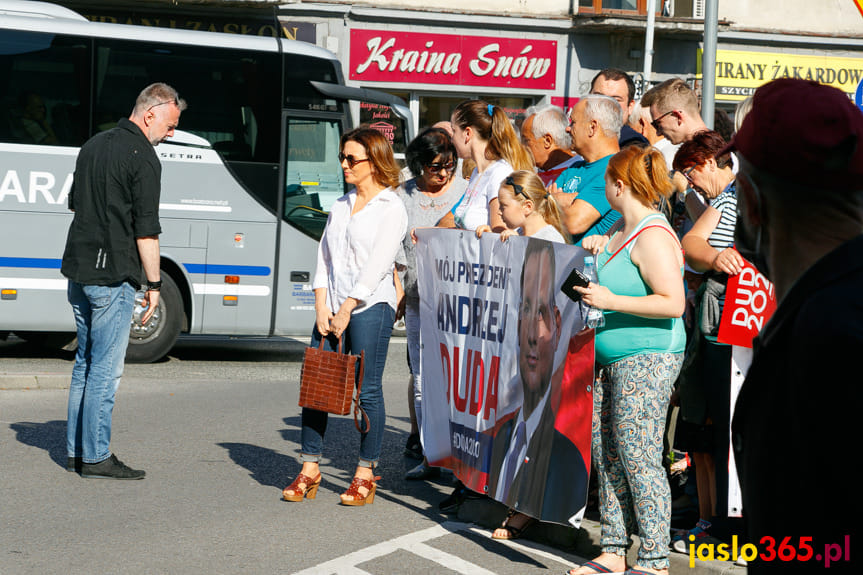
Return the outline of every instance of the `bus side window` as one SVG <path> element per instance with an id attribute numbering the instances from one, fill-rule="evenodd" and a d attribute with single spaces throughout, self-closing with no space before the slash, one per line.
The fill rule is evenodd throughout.
<path id="1" fill-rule="evenodd" d="M 90 40 L 50 34 L 16 31 L 4 31 L 4 49 L 0 55 L 0 141 L 12 143 L 79 147 L 88 137 L 88 108 L 84 103 L 89 101 L 89 80 Z"/>
<path id="2" fill-rule="evenodd" d="M 98 124 L 100 110 L 108 110 L 116 102 L 134 102 L 138 91 L 153 81 L 162 81 L 174 86 L 189 105 L 180 118 L 179 129 L 206 139 L 229 166 L 234 174 L 257 200 L 275 214 L 277 210 L 277 178 L 279 157 L 280 85 L 280 62 L 278 53 L 254 52 L 240 49 L 102 39 L 97 41 L 96 84 L 99 88 L 95 98 Z"/>

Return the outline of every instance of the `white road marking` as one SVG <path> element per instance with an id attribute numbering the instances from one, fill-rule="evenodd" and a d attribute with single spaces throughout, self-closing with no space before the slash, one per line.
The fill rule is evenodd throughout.
<path id="1" fill-rule="evenodd" d="M 465 575 L 495 575 L 495 573 L 455 555 L 428 545 L 425 542 L 459 531 L 467 531 L 487 537 L 491 537 L 491 532 L 466 523 L 454 521 L 447 522 L 368 547 L 292 574 L 295 575 L 369 575 L 355 566 L 387 555 L 396 551 L 407 551 L 441 565 L 452 571 Z M 545 550 L 541 545 L 531 542 L 500 541 L 500 543 L 514 548 L 526 554 L 536 556 L 566 565 L 577 566 L 580 562 L 577 557 L 566 553 L 556 554 Z"/>

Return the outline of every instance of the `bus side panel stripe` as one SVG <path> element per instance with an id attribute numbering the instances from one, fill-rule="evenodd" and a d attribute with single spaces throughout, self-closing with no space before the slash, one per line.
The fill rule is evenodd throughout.
<path id="1" fill-rule="evenodd" d="M 0 267 L 32 268 L 51 269 L 60 269 L 62 261 L 61 259 L 46 258 L 29 258 L 7 257 L 0 257 Z"/>
<path id="2" fill-rule="evenodd" d="M 184 263 L 183 265 L 188 273 L 196 273 L 226 275 L 268 276 L 272 273 L 270 267 L 266 266 L 223 265 L 213 264 L 202 264 Z"/>

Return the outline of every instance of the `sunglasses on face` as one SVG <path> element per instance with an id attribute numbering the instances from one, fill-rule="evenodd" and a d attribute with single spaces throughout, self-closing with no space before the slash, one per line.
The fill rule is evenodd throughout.
<path id="1" fill-rule="evenodd" d="M 507 176 L 504 182 L 507 185 L 512 187 L 516 195 L 520 194 L 526 198 L 526 199 L 530 199 L 524 190 L 523 186 L 516 184 L 511 176 Z"/>
<path id="2" fill-rule="evenodd" d="M 674 113 L 675 111 L 676 110 L 671 110 L 663 114 L 651 122 L 652 127 L 656 130 L 660 130 L 660 123 L 662 119 L 669 115 Z"/>
<path id="3" fill-rule="evenodd" d="M 439 174 L 443 170 L 447 172 L 447 173 L 452 172 L 454 166 L 454 162 L 450 161 L 445 163 L 436 163 L 426 164 L 425 167 L 430 173 L 435 175 Z"/>
<path id="4" fill-rule="evenodd" d="M 353 169 L 357 164 L 371 160 L 368 158 L 362 158 L 358 159 L 351 155 L 346 155 L 340 152 L 338 158 L 340 163 L 347 161 L 349 168 Z"/>

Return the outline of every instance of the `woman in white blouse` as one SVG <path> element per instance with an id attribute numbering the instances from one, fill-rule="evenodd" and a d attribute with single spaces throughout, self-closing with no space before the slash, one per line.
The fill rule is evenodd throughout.
<path id="1" fill-rule="evenodd" d="M 403 204 L 394 191 L 398 184 L 399 169 L 387 140 L 382 134 L 369 128 L 359 128 L 342 135 L 339 156 L 346 183 L 355 187 L 333 204 L 319 247 L 317 268 L 313 283 L 315 298 L 316 320 L 310 345 L 316 347 L 325 338 L 324 349 L 336 349 L 339 338 L 344 338 L 344 351 L 354 354 L 365 353 L 364 375 L 360 400 L 369 420 L 368 430 L 361 434 L 359 460 L 351 485 L 340 498 L 343 505 L 362 505 L 373 502 L 376 488 L 375 468 L 379 459 L 385 422 L 385 411 L 381 382 L 397 304 L 396 287 L 394 281 L 394 262 L 407 228 L 407 214 Z M 328 417 L 326 412 L 302 408 L 302 470 L 293 483 L 284 489 L 283 498 L 288 501 L 300 501 L 305 497 L 314 498 L 321 481 L 319 466 Z"/>
<path id="2" fill-rule="evenodd" d="M 504 179 L 515 170 L 534 170 L 534 164 L 529 153 L 521 142 L 504 110 L 481 100 L 466 100 L 458 105 L 452 115 L 453 143 L 460 158 L 473 160 L 476 166 L 470 177 L 468 187 L 461 199 L 439 226 L 474 230 L 483 225 L 490 225 L 494 232 L 501 232 L 507 227 L 499 215 L 497 193 Z"/>

